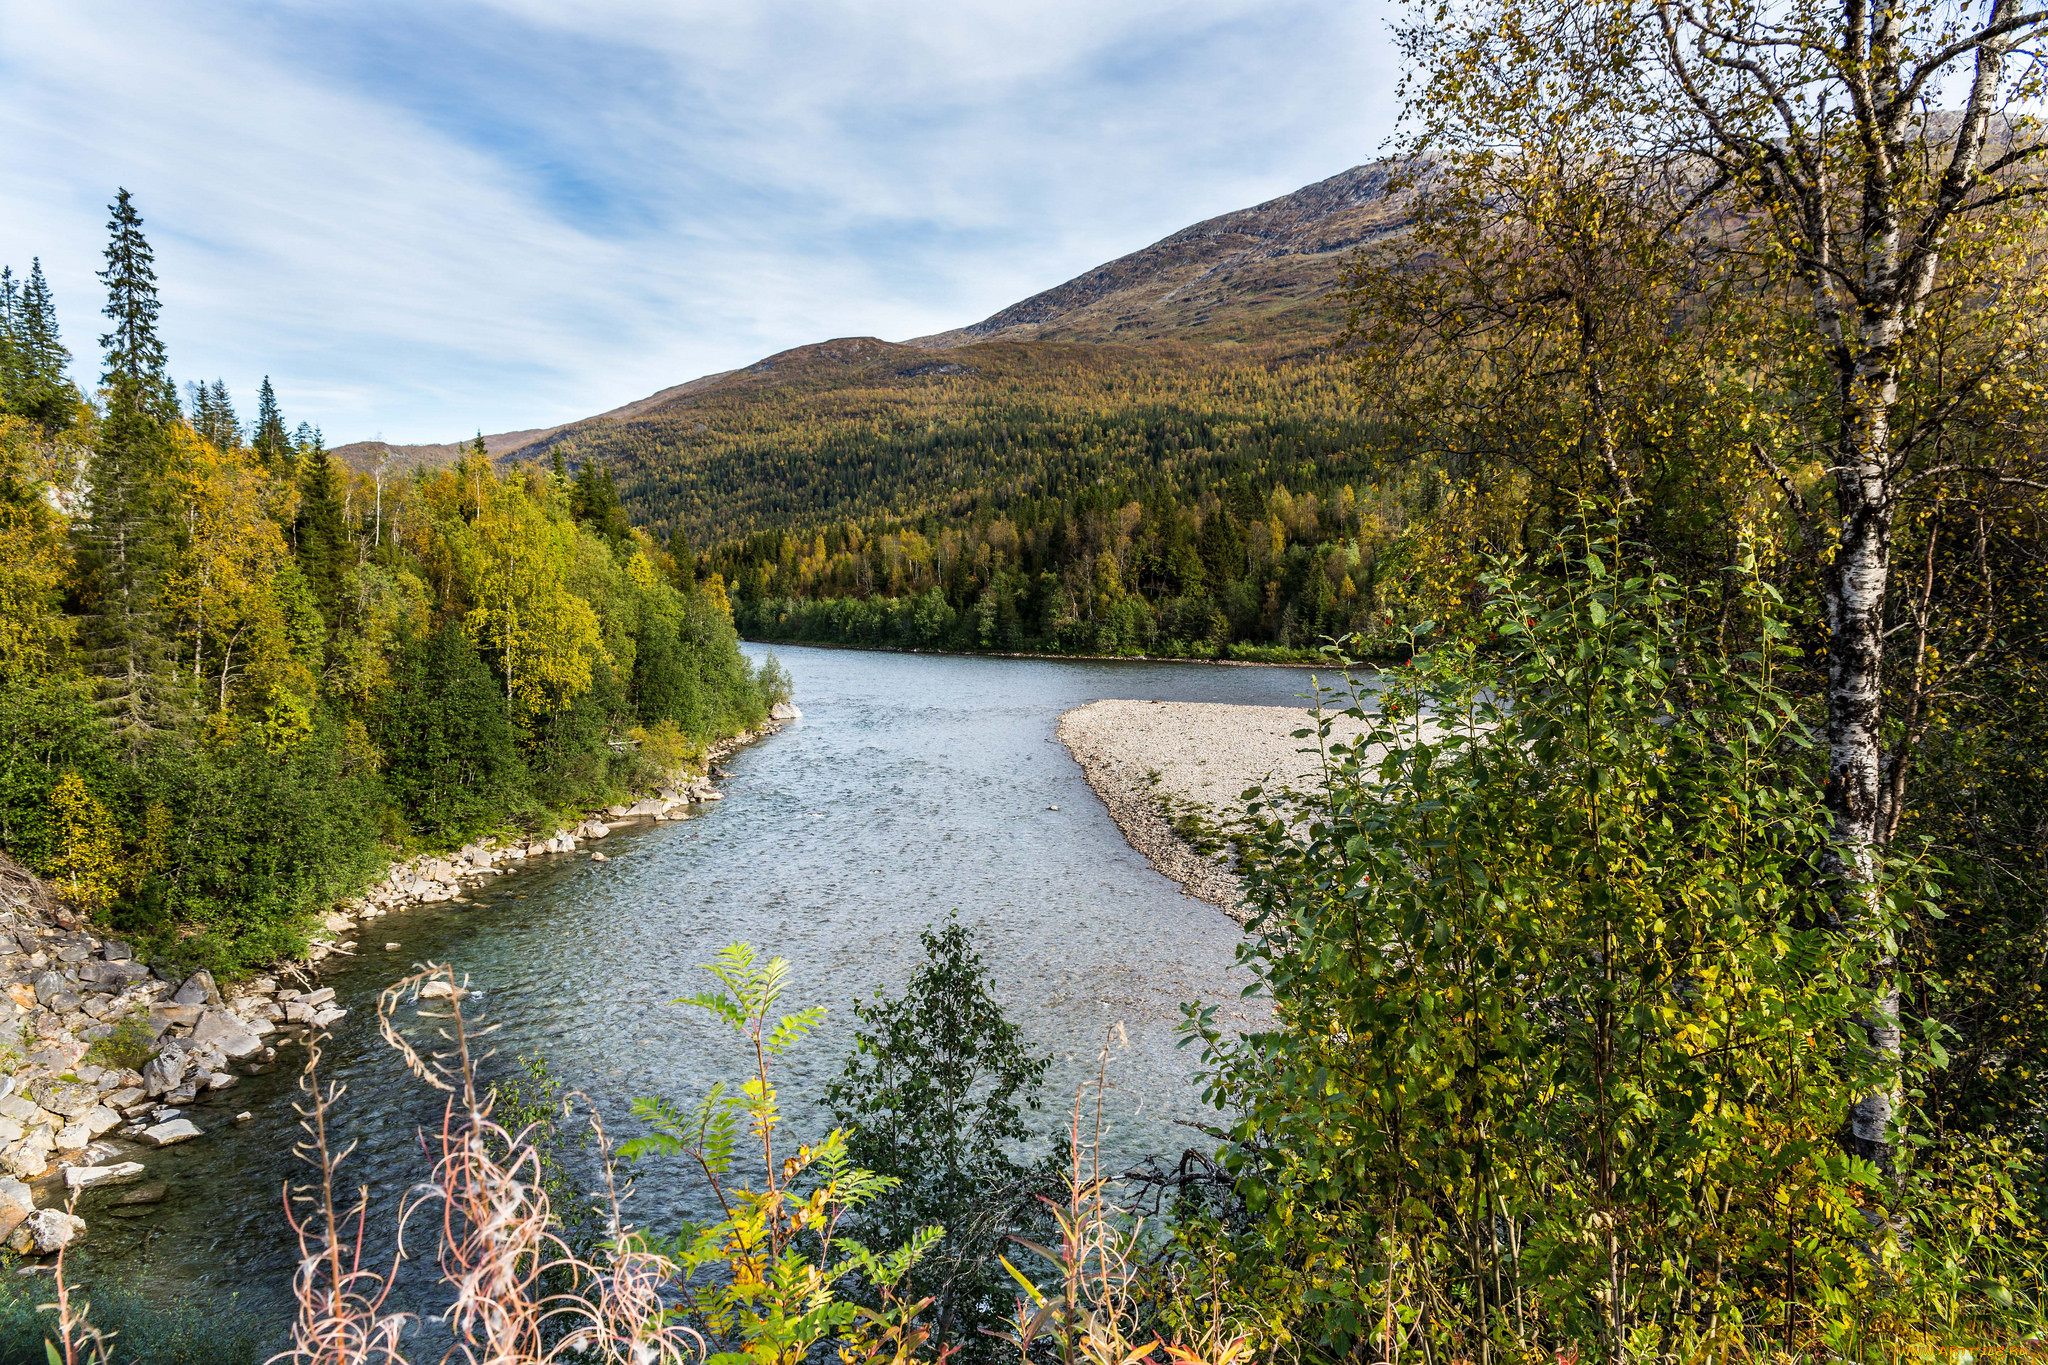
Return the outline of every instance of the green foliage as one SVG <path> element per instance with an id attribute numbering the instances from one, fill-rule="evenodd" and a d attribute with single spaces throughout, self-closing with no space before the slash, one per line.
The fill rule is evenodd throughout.
<path id="1" fill-rule="evenodd" d="M 918 1229 L 895 1250 L 879 1254 L 839 1231 L 843 1219 L 896 1188 L 897 1180 L 862 1169 L 852 1160 L 844 1128 L 778 1159 L 774 1133 L 782 1118 L 770 1066 L 814 1030 L 824 1017 L 823 1006 L 776 1016 L 790 965 L 781 957 L 762 962 L 751 946 L 735 942 L 707 967 L 719 987 L 673 1002 L 706 1009 L 742 1039 L 753 1072 L 735 1093 L 720 1081 L 694 1106 L 684 1107 L 662 1099 L 636 1100 L 633 1113 L 654 1130 L 619 1149 L 628 1160 L 657 1154 L 686 1160 L 700 1173 L 725 1215 L 706 1225 L 687 1224 L 656 1248 L 681 1267 L 682 1311 L 712 1345 L 707 1365 L 795 1365 L 820 1343 L 837 1338 L 844 1360 L 901 1359 L 925 1339 L 914 1319 L 927 1304 L 902 1302 L 897 1288 L 944 1233 L 938 1226 Z M 853 1279 L 879 1297 L 880 1308 L 863 1308 L 838 1294 L 838 1285 Z M 742 1180 L 737 1149 L 743 1124 L 760 1163 Z"/>
<path id="2" fill-rule="evenodd" d="M 1058 1182 L 1043 1168 L 1018 1159 L 1037 1138 L 1025 1116 L 1039 1107 L 1038 1089 L 1051 1058 L 1032 1055 L 990 991 L 984 964 L 958 914 L 943 925 L 920 932 L 925 959 L 911 976 L 901 997 L 856 1002 L 855 1050 L 824 1094 L 837 1122 L 850 1130 L 848 1152 L 857 1164 L 900 1182 L 887 1197 L 856 1214 L 853 1229 L 884 1245 L 901 1244 L 929 1224 L 948 1231 L 908 1278 L 903 1293 L 935 1302 L 931 1344 L 969 1361 L 996 1358 L 992 1330 L 1007 1319 L 1014 1291 L 998 1257 L 1011 1236 L 1038 1231 L 1037 1194 Z"/>
<path id="3" fill-rule="evenodd" d="M 1749 644 L 1704 645 L 1684 629 L 1688 592 L 1663 575 L 1628 573 L 1615 528 L 1580 526 L 1543 559 L 1500 563 L 1483 578 L 1487 605 L 1474 633 L 1448 636 L 1346 709 L 1366 730 L 1355 746 L 1330 742 L 1330 718 L 1300 733 L 1327 753 L 1326 784 L 1310 794 L 1251 793 L 1261 831 L 1247 858 L 1253 937 L 1240 956 L 1277 1015 L 1274 1029 L 1234 1039 L 1189 1007 L 1212 1064 L 1210 1096 L 1234 1118 L 1227 1158 L 1256 1222 L 1232 1243 L 1235 1287 L 1270 1326 L 1337 1353 L 1424 1338 L 1436 1349 L 1593 1350 L 1602 1360 L 1716 1354 L 1768 1339 L 1794 1351 L 1822 1341 L 1836 1358 L 1880 1358 L 1894 1332 L 1934 1330 L 1959 1345 L 2022 1283 L 2011 1279 L 2012 1186 L 1996 1149 L 1925 1150 L 1898 1186 L 1842 1152 L 1841 1133 L 1855 1097 L 1890 1081 L 1890 1060 L 1861 1042 L 1899 925 L 1928 895 L 1927 870 L 1900 860 L 1887 871 L 1886 920 L 1842 927 L 1819 859 L 1829 825 L 1795 708 L 1774 683 L 1787 632 L 1775 596 L 1743 565 L 1731 575 Z M 1979 1289 L 1939 1323 L 1959 1254 Z M 1938 1028 L 1904 1062 L 1916 1077 L 1943 1060 Z M 1950 1229 L 1932 1241 L 1906 1227 Z"/>
<path id="4" fill-rule="evenodd" d="M 1134 466 L 1056 495 L 989 500 L 958 514 L 830 526 L 809 534 L 761 533 L 716 547 L 705 558 L 738 586 L 737 621 L 753 637 L 905 648 L 1246 658 L 1293 662 L 1310 659 L 1320 640 L 1367 626 L 1383 608 L 1374 591 L 1378 564 L 1407 511 L 1398 497 L 1363 506 L 1345 477 L 1364 468 L 1335 459 L 1297 463 L 1279 483 L 1237 467 L 1194 469 L 1183 478 Z"/>
<path id="5" fill-rule="evenodd" d="M 86 1055 L 88 1061 L 101 1067 L 139 1071 L 157 1052 L 156 1038 L 143 1018 L 132 1016 L 115 1023 L 113 1032 L 91 1044 Z"/>
<path id="6" fill-rule="evenodd" d="M 504 690 L 470 644 L 459 625 L 451 620 L 429 637 L 408 647 L 393 667 L 392 685 L 383 697 L 373 734 L 386 757 L 383 777 L 386 793 L 402 807 L 412 827 L 428 838 L 455 842 L 496 824 L 511 807 L 526 778 Z"/>

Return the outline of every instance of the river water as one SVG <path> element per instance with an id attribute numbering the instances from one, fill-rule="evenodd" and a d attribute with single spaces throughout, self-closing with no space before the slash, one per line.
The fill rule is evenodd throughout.
<path id="1" fill-rule="evenodd" d="M 502 1060 L 536 1051 L 626 1136 L 633 1097 L 659 1094 L 692 1101 L 717 1077 L 739 1078 L 747 1064 L 731 1036 L 669 1001 L 707 985 L 699 964 L 736 939 L 792 961 L 787 1007 L 826 1004 L 827 1024 L 781 1071 L 785 1141 L 822 1134 L 824 1118 L 810 1102 L 844 1061 L 853 998 L 879 988 L 894 993 L 920 958 L 918 931 L 956 909 L 977 936 L 997 994 L 1033 1049 L 1055 1056 L 1045 1092 L 1048 1131 L 1118 1022 L 1129 1044 L 1113 1051 L 1110 1149 L 1121 1159 L 1202 1143 L 1176 1120 L 1204 1118 L 1192 1051 L 1175 1047 L 1182 1000 L 1221 1002 L 1223 1018 L 1243 1017 L 1233 956 L 1241 931 L 1221 910 L 1183 894 L 1128 847 L 1053 732 L 1060 713 L 1098 697 L 1291 705 L 1309 686 L 1304 670 L 1149 663 L 990 659 L 781 648 L 804 719 L 727 759 L 726 799 L 692 820 L 631 827 L 603 841 L 604 864 L 582 853 L 535 861 L 454 903 L 406 910 L 364 926 L 358 958 L 322 976 L 351 1010 L 327 1049 L 326 1072 L 347 1085 L 338 1127 L 357 1146 L 343 1171 L 350 1185 L 368 1184 L 378 1214 L 426 1172 L 418 1132 L 438 1125 L 440 1105 L 377 1036 L 376 994 L 417 960 L 448 962 L 470 977 Z M 307 1170 L 289 1155 L 297 1130 L 291 1102 L 303 1049 L 291 1047 L 277 1070 L 245 1080 L 193 1114 L 207 1138 L 141 1157 L 172 1194 L 138 1218 L 116 1218 L 89 1194 L 80 1210 L 91 1226 L 79 1268 L 86 1280 L 108 1273 L 190 1304 L 233 1300 L 235 1321 L 275 1349 L 286 1341 L 294 1247 L 280 1213 L 280 1189 Z M 628 1216 L 658 1229 L 696 1201 L 680 1168 L 643 1162 Z M 432 1307 L 428 1266 L 401 1275 L 399 1301 Z"/>

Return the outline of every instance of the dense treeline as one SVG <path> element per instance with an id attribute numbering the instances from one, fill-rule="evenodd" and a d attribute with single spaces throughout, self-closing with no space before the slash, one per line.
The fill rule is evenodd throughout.
<path id="1" fill-rule="evenodd" d="M 588 425 L 556 440 L 573 462 L 607 462 L 636 521 L 666 536 L 679 529 L 699 547 L 766 529 L 817 528 L 847 520 L 957 515 L 1026 498 L 1066 497 L 1105 478 L 1122 479 L 1132 471 L 1265 470 L 1266 481 L 1348 459 L 1361 445 L 1360 419 L 1343 370 L 1328 357 L 1287 348 L 994 342 L 943 352 L 857 339 L 802 348 L 635 417 Z"/>
<path id="2" fill-rule="evenodd" d="M 1021 499 L 959 517 L 837 525 L 805 534 L 764 532 L 714 548 L 702 561 L 734 585 L 737 619 L 743 632 L 763 638 L 885 646 L 1063 653 L 1253 658 L 1310 657 L 1321 640 L 1384 628 L 1386 590 L 1406 559 L 1403 532 L 1414 509 L 1408 479 L 1369 484 L 1364 502 L 1352 484 L 1306 460 L 1288 471 L 1294 480 L 1263 483 L 1248 475 L 1208 482 L 1199 471 L 1186 486 L 1164 475 L 1142 481 L 1137 466 L 1063 496 Z"/>
<path id="3" fill-rule="evenodd" d="M 0 272 L 0 844 L 114 928 L 163 951 L 232 971 L 294 949 L 315 913 L 401 845 L 444 842 L 603 801 L 764 716 L 763 682 L 745 665 L 720 585 L 673 575 L 670 559 L 632 531 L 602 470 L 493 469 L 480 448 L 454 467 L 390 483 L 341 466 L 309 425 L 289 431 L 267 378 L 246 431 L 223 383 L 192 385 L 181 403 L 158 336 L 154 260 L 126 191 L 110 222 L 104 372 L 91 398 L 73 385 L 39 265 L 22 285 Z"/>

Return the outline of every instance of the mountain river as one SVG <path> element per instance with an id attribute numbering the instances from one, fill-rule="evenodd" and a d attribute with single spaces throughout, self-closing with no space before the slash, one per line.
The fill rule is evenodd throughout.
<path id="1" fill-rule="evenodd" d="M 376 995 L 416 961 L 447 961 L 470 978 L 501 1067 L 514 1054 L 541 1052 L 559 1079 L 588 1096 L 616 1136 L 631 1135 L 630 1100 L 654 1093 L 694 1101 L 715 1078 L 740 1078 L 747 1063 L 734 1036 L 670 1001 L 709 983 L 699 966 L 730 941 L 746 940 L 793 963 L 785 1007 L 827 1004 L 827 1023 L 780 1071 L 787 1143 L 825 1131 L 816 1098 L 844 1061 L 855 996 L 898 989 L 919 958 L 918 931 L 956 909 L 976 933 L 996 991 L 1032 1048 L 1054 1055 L 1040 1121 L 1051 1130 L 1118 1022 L 1129 1044 L 1112 1050 L 1109 1150 L 1119 1160 L 1206 1142 L 1176 1121 L 1203 1117 L 1194 1050 L 1175 1047 L 1182 1000 L 1217 1002 L 1225 1019 L 1245 1017 L 1233 955 L 1241 930 L 1217 908 L 1184 895 L 1129 848 L 1053 732 L 1062 711 L 1102 697 L 1297 705 L 1310 675 L 1290 668 L 949 657 L 777 648 L 792 676 L 803 719 L 726 760 L 725 800 L 686 821 L 629 826 L 601 843 L 606 863 L 579 853 L 535 860 L 454 902 L 410 909 L 363 926 L 358 957 L 322 974 L 351 1012 L 327 1046 L 325 1072 L 347 1086 L 337 1126 L 356 1147 L 342 1171 L 348 1187 L 366 1184 L 385 1223 L 398 1195 L 427 1172 L 418 1131 L 439 1124 L 439 1098 L 410 1076 L 377 1034 Z M 299 1047 L 285 1048 L 277 1070 L 251 1077 L 192 1112 L 207 1138 L 141 1157 L 172 1192 L 166 1202 L 118 1218 L 96 1191 L 80 1203 L 91 1229 L 74 1263 L 87 1284 L 107 1274 L 190 1305 L 222 1304 L 267 1353 L 287 1344 L 294 1243 L 281 1215 L 280 1189 L 309 1170 L 291 1156 Z M 648 1161 L 635 1170 L 630 1220 L 661 1229 L 698 1204 L 680 1164 Z M 414 1310 L 435 1308 L 430 1264 L 408 1264 L 393 1301 Z"/>

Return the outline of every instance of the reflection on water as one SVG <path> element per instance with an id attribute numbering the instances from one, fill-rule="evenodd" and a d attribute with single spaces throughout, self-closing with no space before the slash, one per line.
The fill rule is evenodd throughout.
<path id="1" fill-rule="evenodd" d="M 918 957 L 917 931 L 955 907 L 978 934 L 999 995 L 1033 1047 L 1056 1055 L 1047 1090 L 1047 1128 L 1118 1020 L 1130 1044 L 1116 1055 L 1113 1145 L 1124 1157 L 1180 1148 L 1194 1135 L 1174 1121 L 1202 1116 L 1191 1051 L 1176 1049 L 1179 1002 L 1198 997 L 1241 1011 L 1231 963 L 1239 929 L 1216 908 L 1182 895 L 1126 845 L 1053 733 L 1060 712 L 1104 696 L 1286 705 L 1307 690 L 1308 673 L 1284 669 L 934 657 L 790 648 L 777 651 L 793 675 L 804 720 L 728 760 L 727 800 L 691 821 L 647 826 L 606 839 L 602 865 L 578 855 L 542 860 L 454 903 L 405 911 L 364 927 L 360 957 L 323 977 L 351 1010 L 327 1050 L 327 1072 L 348 1085 L 341 1131 L 358 1145 L 344 1172 L 385 1210 L 426 1168 L 417 1132 L 440 1122 L 439 1098 L 408 1076 L 376 1034 L 376 992 L 417 960 L 449 961 L 473 980 L 500 1058 L 538 1050 L 622 1132 L 632 1097 L 657 1093 L 693 1099 L 709 1081 L 744 1069 L 730 1035 L 665 1002 L 702 987 L 698 964 L 739 938 L 793 961 L 788 1003 L 832 1008 L 820 1040 L 795 1052 L 780 1081 L 792 1135 L 817 1134 L 822 1116 L 807 1105 L 841 1065 L 853 996 L 897 988 Z M 86 1278 L 110 1268 L 194 1303 L 236 1293 L 237 1315 L 283 1342 L 294 1251 L 279 1211 L 282 1184 L 305 1169 L 292 1160 L 295 1048 L 276 1071 L 247 1079 L 196 1115 L 209 1138 L 142 1157 L 173 1194 L 138 1218 L 119 1218 L 90 1204 Z M 638 1173 L 633 1219 L 660 1227 L 691 1198 L 679 1171 L 646 1167 Z M 423 1267 L 402 1277 L 402 1292 L 432 1279 Z M 257 1117 L 235 1129 L 229 1116 L 245 1108 Z"/>

